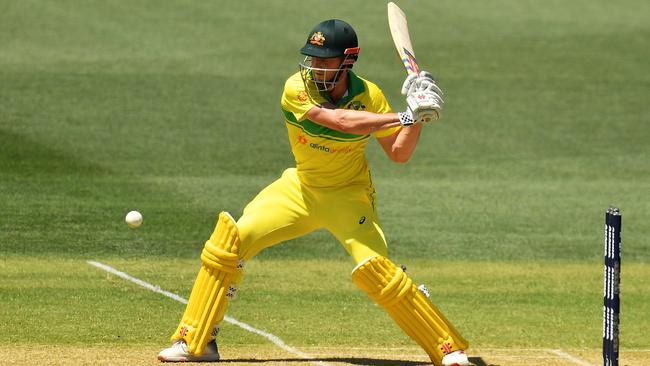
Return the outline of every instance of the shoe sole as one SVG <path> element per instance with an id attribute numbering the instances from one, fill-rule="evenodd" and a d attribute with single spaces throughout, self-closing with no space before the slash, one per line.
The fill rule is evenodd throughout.
<path id="1" fill-rule="evenodd" d="M 212 359 L 193 359 L 191 360 L 185 357 L 176 359 L 166 358 L 162 356 L 157 356 L 158 360 L 162 362 L 172 363 L 175 362 L 216 362 L 220 360 L 220 357 L 219 357 Z"/>

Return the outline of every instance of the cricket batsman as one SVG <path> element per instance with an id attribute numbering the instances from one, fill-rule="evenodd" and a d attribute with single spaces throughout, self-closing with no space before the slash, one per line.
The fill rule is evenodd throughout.
<path id="1" fill-rule="evenodd" d="M 351 273 L 352 281 L 389 314 L 401 329 L 423 348 L 436 366 L 470 365 L 464 351 L 469 344 L 403 270 L 388 258 L 387 244 L 379 221 L 375 203 L 375 191 L 365 155 L 365 147 L 372 136 L 377 140 L 390 160 L 403 164 L 410 159 L 418 142 L 423 123 L 438 119 L 443 105 L 442 92 L 428 72 L 408 76 L 401 89 L 407 100 L 405 112 L 393 113 L 382 91 L 373 83 L 351 71 L 360 53 L 356 32 L 349 24 L 336 18 L 318 23 L 310 33 L 300 52 L 304 57 L 297 72 L 286 80 L 281 101 L 282 111 L 296 166 L 285 170 L 279 178 L 261 191 L 245 208 L 238 221 L 224 211 L 220 214 L 214 232 L 206 243 L 201 255 L 201 265 L 182 319 L 171 337 L 172 346 L 159 352 L 158 360 L 170 362 L 197 361 L 218 361 L 220 357 L 215 339 L 217 328 L 224 318 L 229 301 L 234 299 L 247 262 L 264 249 L 322 228 L 329 230 L 348 253 L 356 264 Z"/>

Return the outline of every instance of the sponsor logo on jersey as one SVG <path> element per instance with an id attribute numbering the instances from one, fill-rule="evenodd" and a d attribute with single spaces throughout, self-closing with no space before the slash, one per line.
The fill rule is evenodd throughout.
<path id="1" fill-rule="evenodd" d="M 327 146 L 315 143 L 310 143 L 309 146 L 310 148 L 321 151 L 326 153 L 339 154 L 343 154 L 352 152 L 353 150 L 352 148 L 347 146 L 339 148 L 331 148 Z"/>
<path id="2" fill-rule="evenodd" d="M 311 142 L 309 140 L 306 135 L 300 134 L 297 137 L 297 144 L 308 146 L 312 149 L 327 153 L 339 154 L 343 153 L 343 154 L 352 152 L 354 150 L 348 146 L 339 147 L 335 148 L 320 144 Z"/>
<path id="3" fill-rule="evenodd" d="M 309 42 L 314 45 L 323 46 L 326 39 L 322 33 L 323 32 L 315 32 L 310 38 Z"/>
<path id="4" fill-rule="evenodd" d="M 329 147 L 321 144 L 310 142 L 308 138 L 304 135 L 298 135 L 297 140 L 298 144 L 308 146 L 312 149 L 327 153 L 338 154 L 343 154 L 352 152 L 353 150 L 351 147 L 347 146 L 336 148 Z"/>
<path id="5" fill-rule="evenodd" d="M 327 152 L 331 152 L 330 148 L 326 146 L 314 143 L 310 143 L 309 146 L 313 149 L 322 151 Z"/>

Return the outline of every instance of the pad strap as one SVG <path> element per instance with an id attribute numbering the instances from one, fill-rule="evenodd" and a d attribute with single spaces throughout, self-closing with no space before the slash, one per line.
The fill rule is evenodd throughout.
<path id="1" fill-rule="evenodd" d="M 449 322 L 444 316 L 413 283 L 403 270 L 395 265 L 385 257 L 377 256 L 368 259 L 357 266 L 352 273 L 352 279 L 355 284 L 369 295 L 375 302 L 383 307 L 400 327 L 405 332 L 425 350 L 435 365 L 441 365 L 442 359 L 445 355 L 457 350 L 463 350 L 468 347 L 468 343 Z"/>

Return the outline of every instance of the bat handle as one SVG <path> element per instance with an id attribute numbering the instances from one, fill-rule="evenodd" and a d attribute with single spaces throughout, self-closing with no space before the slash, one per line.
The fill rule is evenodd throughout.
<path id="1" fill-rule="evenodd" d="M 417 63 L 413 57 L 404 57 L 402 60 L 407 73 L 408 74 L 418 74 L 420 73 L 420 69 Z"/>

